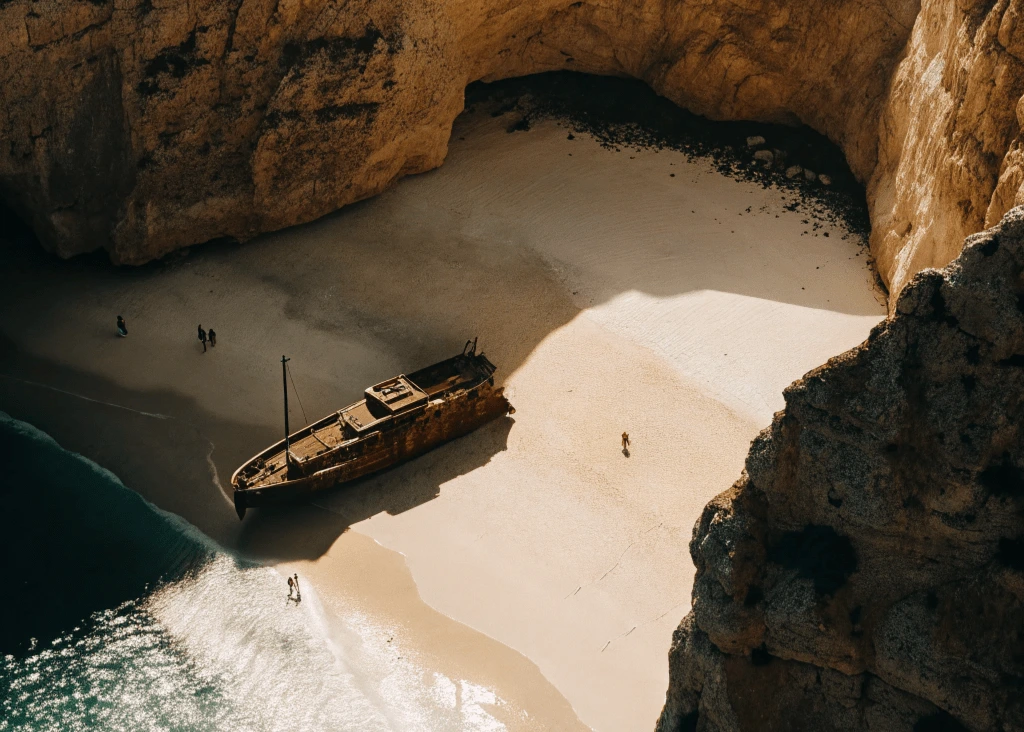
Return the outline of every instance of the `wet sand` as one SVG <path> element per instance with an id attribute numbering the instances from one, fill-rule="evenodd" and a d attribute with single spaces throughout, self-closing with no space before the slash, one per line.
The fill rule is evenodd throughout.
<path id="1" fill-rule="evenodd" d="M 687 544 L 703 505 L 738 478 L 749 442 L 782 405 L 781 390 L 801 374 L 861 341 L 885 313 L 859 244 L 834 223 L 815 230 L 803 212 L 786 209 L 792 195 L 723 177 L 709 164 L 667 151 L 610 151 L 549 121 L 510 135 L 507 120 L 480 113 L 458 119 L 446 165 L 327 218 L 240 245 L 212 244 L 187 256 L 136 270 L 115 270 L 94 259 L 57 263 L 31 248 L 9 247 L 0 252 L 0 408 L 47 431 L 66 447 L 94 459 L 162 508 L 178 513 L 225 545 L 300 573 L 330 608 L 360 608 L 396 628 L 394 641 L 429 667 L 493 690 L 502 701 L 493 714 L 511 729 L 651 730 L 664 698 L 670 635 L 688 608 L 693 575 Z M 495 364 L 517 413 L 394 471 L 282 512 L 251 512 L 240 525 L 223 490 L 231 470 L 281 432 L 280 355 L 289 354 L 298 394 L 291 402 L 293 428 L 357 399 L 366 385 L 454 354 L 473 336 Z M 197 324 L 217 329 L 219 345 L 204 355 L 195 335 Z M 113 336 L 117 313 L 128 320 L 128 339 Z M 627 457 L 618 440 L 625 430 L 634 443 Z"/>

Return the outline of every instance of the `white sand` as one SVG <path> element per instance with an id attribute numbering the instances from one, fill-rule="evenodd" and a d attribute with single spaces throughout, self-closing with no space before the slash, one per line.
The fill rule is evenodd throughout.
<path id="1" fill-rule="evenodd" d="M 808 370 L 861 341 L 885 313 L 857 243 L 833 226 L 814 232 L 803 213 L 783 210 L 783 193 L 723 177 L 675 152 L 610 151 L 547 122 L 526 133 L 506 134 L 507 121 L 480 115 L 458 119 L 446 165 L 333 216 L 237 247 L 207 247 L 181 264 L 125 273 L 90 265 L 19 264 L 3 274 L 3 329 L 17 353 L 4 361 L 4 374 L 172 418 L 160 421 L 51 392 L 49 412 L 40 407 L 43 388 L 0 377 L 0 408 L 33 422 L 118 473 L 128 484 L 226 543 L 285 561 L 313 579 L 320 596 L 394 612 L 410 646 L 493 689 L 514 709 L 502 718 L 509 727 L 566 729 L 573 722 L 548 682 L 569 701 L 581 721 L 597 730 L 650 730 L 664 701 L 670 635 L 688 609 L 693 573 L 687 546 L 704 503 L 738 478 L 749 442 L 783 404 L 780 390 Z M 499 370 L 517 414 L 361 486 L 321 497 L 315 505 L 275 518 L 254 513 L 238 532 L 206 460 L 221 477 L 280 432 L 280 354 L 288 353 L 305 412 L 311 420 L 356 399 L 363 386 L 451 355 L 474 335 Z M 361 533 L 404 555 L 420 597 L 435 610 L 501 643 L 447 628 L 405 591 L 382 594 L 349 564 L 385 551 L 355 538 Z M 219 332 L 217 351 L 200 356 L 194 333 L 198 321 Z M 128 319 L 130 339 L 112 342 L 113 317 L 120 312 Z M 633 439 L 629 458 L 619 448 L 623 430 Z M 296 398 L 291 424 L 303 423 Z M 514 659 L 489 667 L 485 657 Z"/>
<path id="2" fill-rule="evenodd" d="M 672 632 L 689 607 L 693 570 L 687 549 L 693 525 L 707 501 L 738 478 L 749 441 L 783 405 L 781 390 L 798 376 L 861 341 L 884 315 L 856 241 L 829 227 L 830 237 L 803 236 L 805 214 L 782 211 L 778 192 L 728 179 L 675 153 L 608 152 L 589 140 L 567 141 L 565 131 L 548 123 L 526 134 L 506 134 L 501 125 L 485 121 L 459 129 L 445 168 L 396 189 L 383 204 L 392 210 L 443 208 L 457 214 L 461 232 L 537 253 L 583 312 L 545 337 L 507 380 L 509 397 L 518 410 L 507 448 L 485 466 L 443 484 L 439 498 L 398 516 L 379 515 L 355 527 L 405 555 L 426 602 L 526 654 L 566 696 L 585 723 L 599 730 L 651 730 L 667 686 L 666 654 Z M 629 459 L 618 450 L 621 431 L 628 431 L 634 444 Z M 489 351 L 500 333 L 481 343 Z M 381 483 L 404 479 L 400 471 Z"/>

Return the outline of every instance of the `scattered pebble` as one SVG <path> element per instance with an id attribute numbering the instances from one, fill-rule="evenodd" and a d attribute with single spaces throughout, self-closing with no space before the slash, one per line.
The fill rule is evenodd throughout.
<path id="1" fill-rule="evenodd" d="M 493 117 L 511 113 L 519 115 L 521 121 L 508 130 L 527 129 L 533 121 L 554 120 L 566 129 L 568 139 L 575 139 L 577 132 L 587 135 L 608 150 L 629 152 L 675 150 L 692 159 L 708 159 L 715 171 L 739 181 L 754 181 L 765 188 L 776 187 L 789 193 L 782 209 L 792 212 L 799 211 L 814 219 L 813 230 L 828 224 L 841 224 L 866 242 L 869 226 L 863 191 L 845 165 L 841 152 L 822 137 L 809 130 L 795 131 L 775 124 L 714 122 L 682 110 L 638 81 L 581 75 L 565 71 L 533 77 L 522 77 L 488 84 L 474 83 L 466 89 L 467 109 L 484 103 Z M 829 175 L 813 173 L 824 168 L 831 171 Z M 766 138 L 772 137 L 773 145 L 768 148 Z"/>

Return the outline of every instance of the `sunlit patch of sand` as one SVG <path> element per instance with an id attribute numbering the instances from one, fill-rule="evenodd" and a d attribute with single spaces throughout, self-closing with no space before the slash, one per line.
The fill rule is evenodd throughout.
<path id="1" fill-rule="evenodd" d="M 504 449 L 479 468 L 442 483 L 439 498 L 396 516 L 379 514 L 355 527 L 405 555 L 423 596 L 432 606 L 512 646 L 534 660 L 589 724 L 600 730 L 650 729 L 662 702 L 667 680 L 666 654 L 672 631 L 688 609 L 693 570 L 687 547 L 693 525 L 707 501 L 738 478 L 749 441 L 783 405 L 781 390 L 798 376 L 861 341 L 884 314 L 884 301 L 873 289 L 860 242 L 833 224 L 816 230 L 799 211 L 785 210 L 782 193 L 724 178 L 707 165 L 667 152 L 612 153 L 589 141 L 568 141 L 564 131 L 549 122 L 524 135 L 506 135 L 500 124 L 466 121 L 465 141 L 454 144 L 447 166 L 397 191 L 387 207 L 397 213 L 407 201 L 423 212 L 433 205 L 456 213 L 459 232 L 490 236 L 508 248 L 534 253 L 581 311 L 536 344 L 507 380 L 509 397 L 518 410 Z M 379 480 L 382 489 L 438 469 L 461 448 L 454 446 Z M 500 354 L 512 332 L 494 332 L 481 345 Z M 623 430 L 633 442 L 628 458 L 619 447 Z"/>

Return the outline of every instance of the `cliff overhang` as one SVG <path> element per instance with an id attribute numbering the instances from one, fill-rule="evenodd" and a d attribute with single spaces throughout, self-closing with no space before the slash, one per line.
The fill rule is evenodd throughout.
<path id="1" fill-rule="evenodd" d="M 707 117 L 807 124 L 839 145 L 867 191 L 873 228 L 871 246 L 881 276 L 893 293 L 924 267 L 945 265 L 954 258 L 964 237 L 998 221 L 1020 199 L 1024 177 L 1016 104 L 1024 92 L 1024 43 L 1018 2 L 963 0 L 809 0 L 799 3 L 641 0 L 638 4 L 557 1 L 417 4 L 394 0 L 292 2 L 221 0 L 196 6 L 138 0 L 5 0 L 0 12 L 0 195 L 29 221 L 43 245 L 64 257 L 104 247 L 116 263 L 143 263 L 181 247 L 223 237 L 245 240 L 260 233 L 307 221 L 382 191 L 399 178 L 441 165 L 467 83 L 562 69 L 638 78 L 680 106 Z"/>

